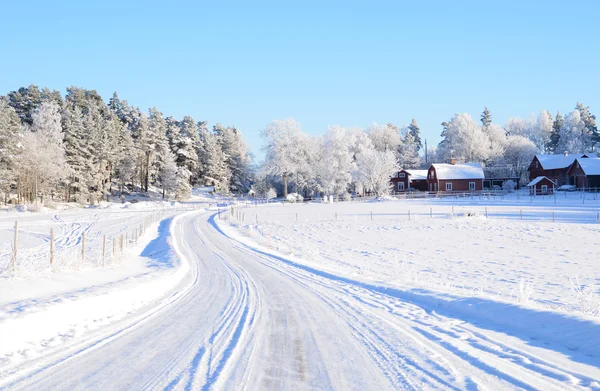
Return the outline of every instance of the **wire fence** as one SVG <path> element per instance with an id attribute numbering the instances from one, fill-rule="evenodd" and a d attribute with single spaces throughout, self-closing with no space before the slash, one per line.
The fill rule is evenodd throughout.
<path id="1" fill-rule="evenodd" d="M 301 208 L 290 208 L 290 204 L 285 203 L 244 201 L 220 210 L 217 217 L 222 220 L 234 220 L 246 224 L 259 224 L 269 222 L 284 224 L 330 222 L 362 223 L 371 222 L 410 222 L 414 220 L 467 217 L 527 221 L 567 222 L 600 224 L 600 194 L 576 192 L 531 197 L 523 192 L 517 193 L 484 193 L 464 195 L 460 193 L 427 199 L 423 202 L 382 203 L 374 202 L 353 208 L 351 204 L 373 201 L 373 199 L 354 198 L 350 201 L 334 200 L 330 207 L 317 210 L 309 210 Z M 257 208 L 266 204 L 271 204 L 269 208 Z"/>
<path id="2" fill-rule="evenodd" d="M 59 222 L 49 228 L 44 244 L 28 248 L 23 241 L 27 241 L 27 234 L 19 226 L 19 219 L 14 222 L 13 237 L 10 243 L 0 247 L 0 277 L 19 276 L 34 274 L 48 270 L 53 271 L 76 270 L 84 268 L 94 268 L 120 265 L 126 257 L 129 248 L 133 248 L 151 225 L 172 217 L 176 214 L 187 211 L 194 210 L 206 205 L 198 203 L 191 203 L 171 207 L 161 208 L 141 212 L 139 217 L 133 217 L 117 226 L 111 225 L 109 234 L 104 229 L 92 230 L 93 226 L 98 221 L 93 221 L 88 224 L 76 224 L 76 228 L 61 236 L 55 236 L 58 225 L 70 223 Z"/>

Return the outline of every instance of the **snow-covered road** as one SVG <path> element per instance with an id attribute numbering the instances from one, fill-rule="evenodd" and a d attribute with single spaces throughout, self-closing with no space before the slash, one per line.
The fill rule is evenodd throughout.
<path id="1" fill-rule="evenodd" d="M 79 346 L 40 360 L 22 372 L 13 374 L 6 386 L 12 389 L 250 389 L 357 389 L 527 389 L 600 388 L 599 357 L 584 351 L 565 352 L 551 343 L 536 342 L 510 330 L 506 333 L 495 326 L 441 314 L 434 306 L 420 305 L 380 288 L 302 266 L 235 241 L 222 232 L 210 213 L 191 212 L 179 219 L 172 229 L 175 248 L 190 266 L 189 273 L 177 286 L 170 299 L 139 317 L 118 323 Z"/>

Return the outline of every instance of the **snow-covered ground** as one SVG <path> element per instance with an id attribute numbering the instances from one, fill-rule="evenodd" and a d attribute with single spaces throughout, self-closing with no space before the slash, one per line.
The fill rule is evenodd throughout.
<path id="1" fill-rule="evenodd" d="M 502 198 L 455 198 L 354 203 L 242 205 L 232 209 L 214 206 L 187 212 L 179 210 L 160 213 L 147 206 L 145 214 L 137 216 L 149 220 L 144 234 L 124 250 L 119 262 L 102 267 L 98 265 L 56 270 L 48 268 L 23 274 L 4 275 L 0 284 L 0 388 L 21 389 L 302 389 L 538 389 L 542 390 L 600 389 L 600 319 L 597 315 L 598 245 L 594 239 L 600 227 L 597 217 L 600 201 L 589 195 L 570 194 L 546 199 L 512 195 Z M 128 210 L 102 209 L 91 226 L 128 230 L 139 223 Z M 577 277 L 583 293 L 573 293 L 569 282 Z M 90 221 L 91 211 L 78 211 L 79 221 Z"/>
<path id="2" fill-rule="evenodd" d="M 0 215 L 0 234 L 5 250 L 0 256 L 0 367 L 7 369 L 78 343 L 92 332 L 117 321 L 131 316 L 147 306 L 154 307 L 176 286 L 186 273 L 186 264 L 182 264 L 174 254 L 170 242 L 170 228 L 174 217 L 191 210 L 207 207 L 209 203 L 197 202 L 184 204 L 161 202 L 141 202 L 120 204 L 107 203 L 95 208 L 82 208 L 58 211 L 50 210 L 39 212 L 5 212 Z M 19 222 L 17 265 L 13 267 L 12 245 L 14 238 L 14 221 Z M 54 231 L 54 263 L 50 265 L 50 228 Z M 82 260 L 82 239 L 86 235 L 84 256 Z M 104 234 L 108 238 L 104 247 Z"/>
<path id="3" fill-rule="evenodd" d="M 380 282 L 430 288 L 469 296 L 492 297 L 500 300 L 522 302 L 554 310 L 572 310 L 600 316 L 600 223 L 598 217 L 600 198 L 588 193 L 584 201 L 580 193 L 566 193 L 551 197 L 532 197 L 515 194 L 499 197 L 412 199 L 379 202 L 319 204 L 276 204 L 266 207 L 238 209 L 232 220 L 242 233 L 261 244 L 293 257 L 303 263 L 327 271 L 348 276 L 358 276 Z M 525 295 L 520 288 L 531 289 L 531 295 Z"/>

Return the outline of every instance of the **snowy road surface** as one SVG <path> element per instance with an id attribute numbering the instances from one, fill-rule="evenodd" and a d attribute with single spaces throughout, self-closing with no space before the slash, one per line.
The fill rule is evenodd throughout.
<path id="1" fill-rule="evenodd" d="M 418 389 L 600 389 L 598 357 L 576 351 L 567 354 L 551 345 L 528 340 L 492 327 L 438 314 L 434 308 L 425 308 L 360 283 L 298 266 L 230 239 L 217 227 L 211 214 L 194 212 L 179 220 L 172 231 L 176 249 L 190 265 L 190 271 L 167 303 L 134 322 L 115 326 L 101 337 L 89 340 L 82 346 L 45 359 L 23 372 L 14 374 L 4 386 L 17 390 L 49 389 L 174 389 L 276 390 L 323 389 L 353 390 Z"/>

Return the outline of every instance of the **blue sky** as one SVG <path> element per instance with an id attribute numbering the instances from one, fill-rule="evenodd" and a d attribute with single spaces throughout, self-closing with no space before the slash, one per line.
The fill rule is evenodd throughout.
<path id="1" fill-rule="evenodd" d="M 564 1 L 512 1 L 326 2 L 150 2 L 105 1 L 101 2 L 11 2 L 3 5 L 0 17 L 0 48 L 4 58 L 0 62 L 0 95 L 31 83 L 64 91 L 70 84 L 97 90 L 107 101 L 115 90 L 122 98 L 145 110 L 155 105 L 165 114 L 180 118 L 188 114 L 211 125 L 218 122 L 239 128 L 256 156 L 261 157 L 259 130 L 272 120 L 292 117 L 300 121 L 306 133 L 323 134 L 330 124 L 365 127 L 374 122 L 406 125 L 415 117 L 430 145 L 439 142 L 442 122 L 458 112 L 468 112 L 478 119 L 485 105 L 491 110 L 494 122 L 504 124 L 509 116 L 525 116 L 541 110 L 569 112 L 579 100 L 590 106 L 592 112 L 600 116 L 598 61 L 600 1 L 579 1 L 575 6 Z"/>

